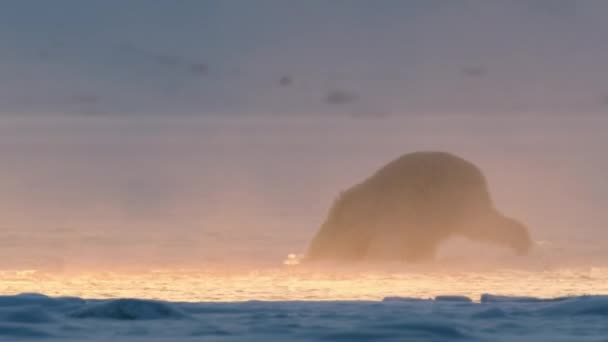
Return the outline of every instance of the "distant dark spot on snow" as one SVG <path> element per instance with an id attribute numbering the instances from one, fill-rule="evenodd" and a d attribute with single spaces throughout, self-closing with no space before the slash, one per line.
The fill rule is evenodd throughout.
<path id="1" fill-rule="evenodd" d="M 461 69 L 461 71 L 465 76 L 472 77 L 482 77 L 486 75 L 487 74 L 487 70 L 485 68 L 477 66 L 478 67 L 465 67 Z"/>
<path id="2" fill-rule="evenodd" d="M 93 94 L 76 94 L 71 97 L 71 102 L 72 102 L 76 104 L 94 104 L 98 102 L 99 101 L 99 97 Z"/>
<path id="3" fill-rule="evenodd" d="M 342 90 L 332 90 L 326 94 L 324 101 L 325 103 L 333 105 L 343 105 L 355 102 L 359 99 L 359 95 L 353 92 Z"/>
<path id="4" fill-rule="evenodd" d="M 204 76 L 208 74 L 208 65 L 204 63 L 195 63 L 190 66 L 190 70 L 192 74 L 199 76 Z"/>
<path id="5" fill-rule="evenodd" d="M 282 86 L 289 86 L 293 84 L 293 78 L 289 76 L 284 76 L 279 79 L 279 85 Z"/>

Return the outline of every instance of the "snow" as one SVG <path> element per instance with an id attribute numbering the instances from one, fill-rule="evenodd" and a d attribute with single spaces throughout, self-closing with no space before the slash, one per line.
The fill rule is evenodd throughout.
<path id="1" fill-rule="evenodd" d="M 440 301 L 468 303 L 472 302 L 472 300 L 468 297 L 464 296 L 452 295 L 440 295 L 442 296 L 437 296 L 435 297 L 435 301 Z"/>
<path id="2" fill-rule="evenodd" d="M 140 320 L 163 319 L 178 319 L 184 317 L 183 313 L 170 305 L 166 303 L 146 300 L 132 299 L 119 299 L 111 301 L 97 303 L 86 306 L 79 310 L 70 314 L 71 317 L 78 318 L 91 318 L 104 319 L 127 320 Z"/>
<path id="3" fill-rule="evenodd" d="M 608 316 L 608 296 L 582 296 L 569 300 L 564 300 L 547 307 L 541 308 L 539 311 L 543 314 L 550 316 L 580 316 L 595 315 Z"/>
<path id="4" fill-rule="evenodd" d="M 568 299 L 572 299 L 569 297 L 558 297 L 546 299 L 528 296 L 504 296 L 488 294 L 482 294 L 480 300 L 483 303 L 506 302 L 534 303 L 552 301 L 559 301 Z"/>
<path id="5" fill-rule="evenodd" d="M 430 299 L 426 299 L 411 297 L 410 297 L 390 296 L 383 298 L 382 302 L 415 302 L 428 300 Z"/>
<path id="6" fill-rule="evenodd" d="M 57 298 L 36 294 L 0 296 L 0 341 L 29 340 L 60 341 L 102 341 L 110 339 L 114 341 L 192 341 L 206 339 L 217 341 L 275 341 L 292 340 L 363 341 L 367 340 L 400 341 L 405 340 L 428 341 L 472 340 L 479 341 L 598 341 L 608 333 L 608 296 L 584 296 L 559 298 L 555 300 L 527 297 L 513 297 L 484 294 L 479 301 L 471 301 L 468 297 L 447 295 L 429 299 L 388 297 L 381 301 L 288 301 L 202 302 L 196 303 L 133 299 L 88 300 L 76 298 Z"/>

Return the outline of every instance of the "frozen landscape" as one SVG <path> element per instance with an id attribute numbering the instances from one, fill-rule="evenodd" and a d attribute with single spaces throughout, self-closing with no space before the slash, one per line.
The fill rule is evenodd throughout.
<path id="1" fill-rule="evenodd" d="M 608 2 L 549 0 L 522 1 L 360 0 L 338 1 L 111 0 L 97 1 L 67 0 L 42 1 L 4 0 L 0 15 L 0 341 L 468 341 L 607 341 L 608 331 L 608 153 L 608 87 L 607 68 Z M 484 172 L 495 205 L 529 227 L 531 252 L 525 255 L 451 235 L 438 248 L 437 257 L 413 265 L 391 260 L 381 264 L 311 265 L 300 261 L 336 197 L 400 155 L 417 151 L 447 151 L 472 162 Z"/>

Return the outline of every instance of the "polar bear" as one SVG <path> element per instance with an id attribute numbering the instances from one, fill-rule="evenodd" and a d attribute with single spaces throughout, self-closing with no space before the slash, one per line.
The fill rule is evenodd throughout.
<path id="1" fill-rule="evenodd" d="M 334 203 L 326 219 L 311 242 L 305 257 L 306 261 L 328 260 L 332 261 L 395 260 L 415 262 L 433 259 L 439 244 L 452 236 L 461 236 L 474 240 L 492 243 L 508 247 L 521 256 L 531 250 L 532 242 L 527 227 L 517 220 L 503 215 L 493 206 L 484 175 L 474 164 L 450 153 L 427 151 L 406 154 L 384 166 L 367 179 L 342 193 Z"/>

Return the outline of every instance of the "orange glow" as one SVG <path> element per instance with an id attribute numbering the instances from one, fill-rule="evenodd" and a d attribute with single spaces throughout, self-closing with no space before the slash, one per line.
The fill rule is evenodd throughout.
<path id="1" fill-rule="evenodd" d="M 545 271 L 525 271 L 505 270 L 489 272 L 420 272 L 402 273 L 380 272 L 330 272 L 308 271 L 293 267 L 250 271 L 214 272 L 199 270 L 162 270 L 132 273 L 115 273 L 109 272 L 62 274 L 56 274 L 33 271 L 0 271 L 0 294 L 14 294 L 26 292 L 38 292 L 53 296 L 77 296 L 87 298 L 105 298 L 132 297 L 178 301 L 221 301 L 272 300 L 379 300 L 386 296 L 402 296 L 428 298 L 442 294 L 465 295 L 477 300 L 482 293 L 509 295 L 527 295 L 539 297 L 550 297 L 587 294 L 608 294 L 608 268 L 568 269 Z"/>

